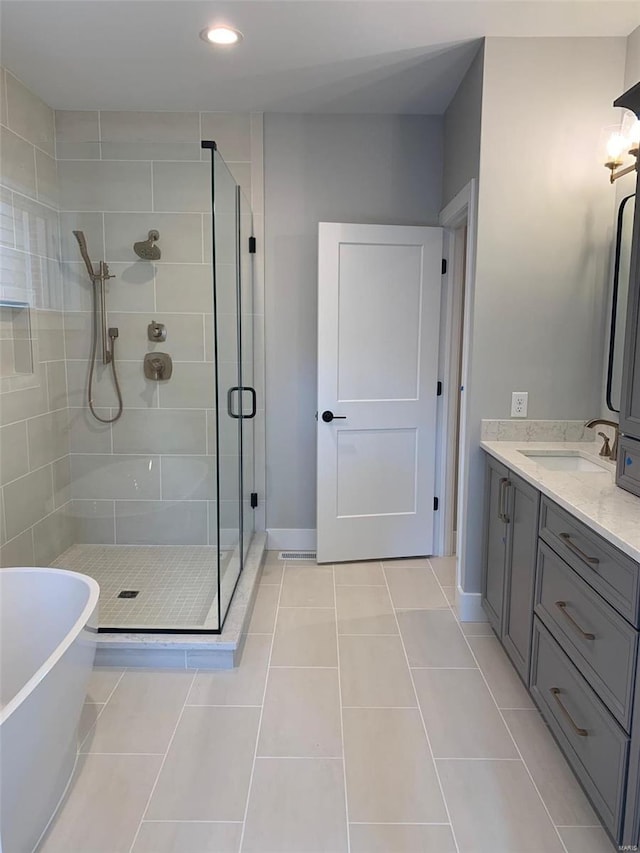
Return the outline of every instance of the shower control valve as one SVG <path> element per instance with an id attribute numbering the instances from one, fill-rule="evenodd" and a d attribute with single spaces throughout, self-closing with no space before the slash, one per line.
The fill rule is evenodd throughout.
<path id="1" fill-rule="evenodd" d="M 169 354 L 161 352 L 154 352 L 145 354 L 143 363 L 144 367 L 144 374 L 146 378 L 155 381 L 167 380 L 171 378 L 173 366 L 171 357 Z"/>
<path id="2" fill-rule="evenodd" d="M 165 324 L 152 321 L 148 326 L 148 339 L 153 342 L 161 342 L 166 340 L 167 336 L 167 332 Z"/>

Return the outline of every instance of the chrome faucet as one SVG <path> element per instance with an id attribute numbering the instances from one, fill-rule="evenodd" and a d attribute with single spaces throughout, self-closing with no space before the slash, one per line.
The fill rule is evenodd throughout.
<path id="1" fill-rule="evenodd" d="M 586 428 L 592 428 L 598 425 L 608 426 L 613 427 L 615 431 L 613 443 L 610 449 L 608 446 L 608 440 L 606 437 L 600 452 L 600 455 L 604 456 L 613 461 L 617 460 L 619 432 L 619 424 L 610 420 L 597 418 L 588 421 L 584 424 Z M 599 435 L 603 435 L 602 433 L 598 433 Z"/>

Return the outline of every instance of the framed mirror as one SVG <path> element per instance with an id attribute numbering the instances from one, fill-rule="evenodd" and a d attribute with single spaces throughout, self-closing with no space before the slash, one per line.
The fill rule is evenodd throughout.
<path id="1" fill-rule="evenodd" d="M 620 411 L 623 354 L 629 283 L 634 207 L 633 200 L 636 194 L 631 194 L 624 197 L 620 203 L 617 216 L 615 253 L 609 336 L 609 347 L 606 392 L 606 402 L 609 410 L 616 413 Z"/>

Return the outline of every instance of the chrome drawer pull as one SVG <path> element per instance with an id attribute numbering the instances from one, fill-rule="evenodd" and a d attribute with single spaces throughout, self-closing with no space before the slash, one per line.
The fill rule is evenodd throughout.
<path id="1" fill-rule="evenodd" d="M 563 601 L 555 601 L 556 606 L 570 623 L 581 635 L 584 639 L 591 640 L 595 640 L 595 635 L 589 632 L 585 632 L 571 616 L 566 609 L 567 603 Z"/>
<path id="2" fill-rule="evenodd" d="M 561 692 L 559 688 L 553 687 L 549 690 L 554 697 L 562 712 L 569 722 L 577 735 L 583 737 L 588 736 L 588 732 L 586 729 L 578 727 L 567 710 L 562 703 L 559 697 Z"/>
<path id="3" fill-rule="evenodd" d="M 591 564 L 599 564 L 599 559 L 595 557 L 591 557 L 587 555 L 577 546 L 572 542 L 570 534 L 565 532 L 560 532 L 560 537 L 565 543 L 569 547 L 583 560 Z"/>

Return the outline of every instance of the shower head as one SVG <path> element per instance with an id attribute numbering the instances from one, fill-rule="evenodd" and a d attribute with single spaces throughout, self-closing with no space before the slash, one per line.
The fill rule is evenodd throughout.
<path id="1" fill-rule="evenodd" d="M 148 238 L 147 240 L 134 243 L 133 248 L 135 252 L 141 259 L 153 261 L 154 260 L 159 260 L 161 256 L 161 249 L 154 244 L 159 238 L 159 232 L 155 230 L 148 231 Z"/>
<path id="2" fill-rule="evenodd" d="M 73 234 L 78 242 L 81 255 L 84 261 L 91 279 L 94 280 L 95 274 L 88 252 L 85 235 L 83 231 L 73 230 Z"/>

